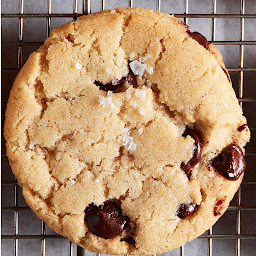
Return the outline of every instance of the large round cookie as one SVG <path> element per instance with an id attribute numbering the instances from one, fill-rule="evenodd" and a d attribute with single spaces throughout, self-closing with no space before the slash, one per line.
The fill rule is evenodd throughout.
<path id="1" fill-rule="evenodd" d="M 89 250 L 114 254 L 152 254 L 165 252 L 182 245 L 198 236 L 214 224 L 226 209 L 241 182 L 245 165 L 243 149 L 250 136 L 249 131 L 218 50 L 198 33 L 193 33 L 179 20 L 167 14 L 140 8 L 119 8 L 82 17 L 53 30 L 45 44 L 32 54 L 16 78 L 7 106 L 4 135 L 6 139 L 7 153 L 13 171 L 23 189 L 23 194 L 28 204 L 41 219 L 47 222 L 52 229 Z"/>

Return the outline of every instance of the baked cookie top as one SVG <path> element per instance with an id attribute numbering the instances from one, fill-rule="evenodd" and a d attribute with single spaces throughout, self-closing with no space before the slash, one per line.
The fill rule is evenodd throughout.
<path id="1" fill-rule="evenodd" d="M 199 33 L 190 31 L 180 20 L 168 14 L 141 8 L 118 8 L 81 17 L 53 30 L 51 35 L 39 49 L 31 55 L 15 80 L 7 106 L 4 132 L 9 160 L 13 171 L 23 189 L 23 194 L 28 204 L 41 219 L 47 222 L 52 229 L 89 250 L 113 254 L 149 254 L 162 253 L 182 245 L 200 235 L 215 223 L 224 212 L 241 183 L 245 166 L 243 148 L 249 140 L 250 133 L 218 50 Z"/>

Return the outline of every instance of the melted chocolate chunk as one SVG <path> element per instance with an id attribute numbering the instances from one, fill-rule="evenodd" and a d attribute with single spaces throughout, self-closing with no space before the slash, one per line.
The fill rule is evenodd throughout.
<path id="1" fill-rule="evenodd" d="M 85 210 L 85 219 L 88 229 L 94 234 L 98 236 L 106 239 L 110 239 L 122 234 L 123 230 L 124 230 L 126 225 L 129 221 L 129 218 L 121 215 L 121 211 L 114 203 L 110 202 L 106 202 L 98 207 L 94 204 L 90 204 Z"/>
<path id="2" fill-rule="evenodd" d="M 199 206 L 199 205 L 191 203 L 192 204 L 181 204 L 177 212 L 177 216 L 181 219 L 187 219 L 189 218 L 198 210 Z"/>
<path id="3" fill-rule="evenodd" d="M 191 38 L 192 37 L 194 39 L 200 44 L 207 50 L 209 50 L 209 44 L 207 40 L 203 35 L 198 32 L 191 32 L 189 29 L 187 32 Z"/>
<path id="4" fill-rule="evenodd" d="M 191 169 L 200 161 L 202 153 L 202 147 L 200 141 L 200 137 L 198 133 L 196 131 L 189 128 L 187 128 L 183 135 L 185 137 L 189 135 L 195 140 L 194 146 L 195 144 L 193 155 L 189 162 L 185 164 L 186 163 L 182 163 L 181 166 L 181 167 L 185 172 L 189 180 L 193 179 L 192 178 L 192 173 Z"/>
<path id="5" fill-rule="evenodd" d="M 225 198 L 218 200 L 216 204 L 215 203 L 214 212 L 213 210 L 214 216 L 216 216 L 221 215 L 221 211 L 223 207 L 222 205 L 225 201 L 227 197 L 223 197 Z"/>
<path id="6" fill-rule="evenodd" d="M 229 82 L 231 83 L 230 75 L 229 75 L 228 71 L 224 68 L 222 67 L 223 70 L 227 77 Z"/>
<path id="7" fill-rule="evenodd" d="M 134 237 L 129 236 L 129 237 L 125 239 L 126 238 L 121 239 L 121 241 L 125 241 L 129 243 L 130 244 L 134 244 L 137 242 L 132 238 Z"/>
<path id="8" fill-rule="evenodd" d="M 216 209 L 215 210 L 216 206 L 214 209 L 214 216 L 217 216 L 222 214 Z"/>
<path id="9" fill-rule="evenodd" d="M 123 77 L 119 80 L 115 80 L 110 83 L 106 84 L 101 84 L 103 83 L 97 81 L 93 82 L 102 90 L 107 91 L 114 91 L 119 88 L 123 86 L 124 85 L 126 81 L 130 81 L 131 77 L 129 73 L 127 76 Z"/>
<path id="10" fill-rule="evenodd" d="M 237 130 L 240 132 L 241 132 L 245 129 L 247 128 L 247 124 L 244 124 L 240 126 L 240 128 L 239 126 Z"/>
<path id="11" fill-rule="evenodd" d="M 218 173 L 219 173 L 226 178 L 230 180 L 237 180 L 241 175 L 244 172 L 246 165 L 245 159 L 243 153 L 241 149 L 237 144 L 233 143 L 225 148 L 217 157 L 212 160 L 212 165 Z"/>

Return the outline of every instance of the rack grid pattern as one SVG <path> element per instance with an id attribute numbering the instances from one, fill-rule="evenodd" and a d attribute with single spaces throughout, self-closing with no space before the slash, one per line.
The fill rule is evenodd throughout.
<path id="1" fill-rule="evenodd" d="M 255 78 L 256 66 L 244 66 L 245 56 L 245 46 L 256 46 L 256 41 L 245 39 L 245 23 L 248 19 L 256 21 L 256 14 L 245 14 L 245 0 L 239 0 L 240 12 L 233 14 L 221 14 L 217 12 L 218 0 L 210 0 L 212 9 L 210 13 L 189 13 L 189 6 L 192 1 L 184 0 L 184 6 L 183 13 L 176 13 L 175 16 L 183 20 L 186 24 L 190 24 L 190 21 L 194 19 L 207 19 L 211 21 L 211 39 L 208 41 L 213 43 L 217 46 L 235 46 L 239 47 L 239 66 L 232 67 L 228 67 L 228 72 L 237 72 L 239 75 L 237 93 L 241 107 L 243 108 L 244 104 L 253 104 L 256 100 L 256 95 L 251 94 L 250 98 L 244 95 L 245 86 L 246 86 L 244 77 L 246 72 L 253 72 Z M 2 49 L 10 47 L 17 49 L 16 62 L 16 67 L 7 67 L 3 65 L 2 70 L 2 75 L 14 77 L 22 67 L 24 48 L 28 46 L 36 48 L 43 44 L 44 42 L 24 41 L 24 19 L 35 18 L 40 18 L 46 20 L 46 33 L 45 38 L 50 35 L 52 28 L 52 20 L 64 18 L 77 19 L 80 15 L 89 14 L 93 12 L 92 7 L 96 1 L 84 0 L 73 0 L 73 13 L 57 13 L 52 11 L 53 0 L 47 0 L 47 13 L 25 13 L 24 8 L 25 2 L 30 0 L 17 0 L 19 3 L 19 11 L 16 13 L 2 13 L 2 21 L 6 19 L 18 20 L 18 37 L 16 41 L 4 41 L 2 44 Z M 19 234 L 19 226 L 20 214 L 25 211 L 30 211 L 30 208 L 26 206 L 20 206 L 20 189 L 14 178 L 2 178 L 2 187 L 9 188 L 14 198 L 14 202 L 13 206 L 2 206 L 2 212 L 13 212 L 14 227 L 13 234 L 6 234 L 2 232 L 2 241 L 9 240 L 13 240 L 13 256 L 19 256 L 19 241 L 25 239 L 40 240 L 41 246 L 41 250 L 40 254 L 43 256 L 48 255 L 46 249 L 47 243 L 47 239 L 66 239 L 56 234 L 50 235 L 46 232 L 47 228 L 45 223 L 41 221 L 41 235 L 36 235 L 32 234 L 28 235 Z M 229 206 L 228 211 L 233 211 L 236 215 L 236 229 L 235 234 L 214 234 L 213 227 L 197 239 L 203 238 L 208 240 L 207 253 L 206 255 L 213 256 L 213 243 L 215 239 L 234 239 L 236 244 L 236 256 L 241 256 L 241 241 L 244 239 L 252 239 L 256 245 L 256 226 L 252 234 L 242 234 L 241 214 L 248 211 L 253 212 L 256 218 L 256 205 L 244 206 L 242 203 L 242 190 L 241 186 L 237 192 L 235 205 Z M 216 41 L 216 23 L 217 19 L 238 19 L 240 23 L 240 40 L 224 41 Z M 68 256 L 82 256 L 88 254 L 85 250 L 69 241 L 68 252 Z M 8 97 L 9 91 L 13 83 L 2 83 L 2 105 L 3 113 Z M 246 157 L 250 157 L 254 158 L 256 163 L 256 142 L 252 141 L 255 145 L 246 150 Z M 256 177 L 254 174 L 253 178 L 245 178 L 242 184 L 253 186 L 256 191 Z M 100 11 L 109 8 L 107 3 L 112 0 L 99 0 Z M 162 11 L 162 3 L 167 1 L 155 0 L 155 10 Z M 126 6 L 134 6 L 140 1 L 128 0 Z M 187 255 L 183 245 L 179 250 L 179 255 L 183 256 Z M 2 144 L 2 160 L 6 158 L 4 146 Z M 253 136 L 256 130 L 256 126 L 250 126 Z M 2 169 L 2 172 L 12 172 L 7 167 L 8 170 Z M 98 252 L 96 255 L 101 256 Z M 2 60 L 3 64 L 6 60 Z"/>

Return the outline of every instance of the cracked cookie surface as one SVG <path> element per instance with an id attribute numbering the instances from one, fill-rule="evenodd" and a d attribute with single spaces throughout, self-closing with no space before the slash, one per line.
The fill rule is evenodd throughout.
<path id="1" fill-rule="evenodd" d="M 23 189 L 23 194 L 28 204 L 41 219 L 47 222 L 52 229 L 88 250 L 112 254 L 151 254 L 162 253 L 180 246 L 200 235 L 215 223 L 224 212 L 242 181 L 244 166 L 237 171 L 240 161 L 245 165 L 243 148 L 250 137 L 250 133 L 218 50 L 198 33 L 191 33 L 181 21 L 167 14 L 140 8 L 119 8 L 82 17 L 53 30 L 50 36 L 36 52 L 32 53 L 16 79 L 8 101 L 4 131 L 9 161 L 13 171 Z M 222 160 L 228 155 L 228 161 Z M 231 171 L 227 165 L 232 165 Z"/>

